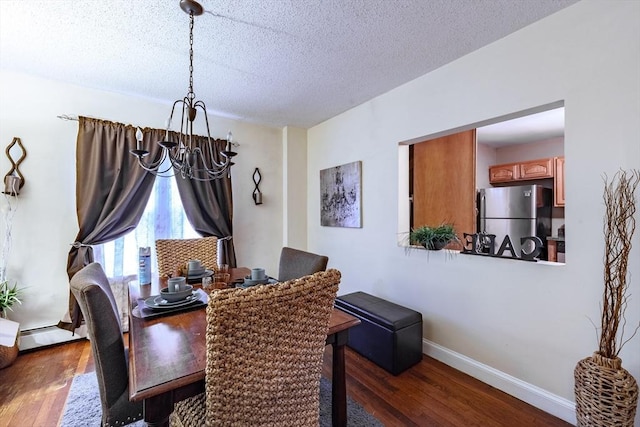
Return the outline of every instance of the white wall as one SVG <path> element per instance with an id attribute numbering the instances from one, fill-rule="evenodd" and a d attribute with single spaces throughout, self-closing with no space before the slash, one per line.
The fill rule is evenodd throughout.
<path id="1" fill-rule="evenodd" d="M 584 1 L 308 130 L 308 249 L 327 254 L 332 264 L 344 273 L 339 294 L 362 290 L 417 310 L 423 314 L 425 343 L 508 376 L 512 382 L 522 381 L 564 403 L 573 401 L 573 370 L 577 361 L 597 350 L 596 334 L 589 319 L 599 322 L 599 305 L 603 288 L 602 173 L 612 175 L 619 169 L 640 168 L 640 1 Z M 566 220 L 571 226 L 566 265 L 546 265 L 507 260 L 420 251 L 408 252 L 397 245 L 398 143 L 562 100 L 566 103 L 565 153 L 566 157 Z M 319 170 L 361 159 L 363 167 L 363 227 L 359 229 L 320 227 L 319 210 Z M 631 299 L 627 311 L 628 331 L 640 322 L 640 232 L 636 232 L 629 266 Z M 640 380 L 640 337 L 636 337 L 622 350 L 623 365 Z M 572 416 L 558 413 L 567 420 Z"/>
<path id="2" fill-rule="evenodd" d="M 284 166 L 283 175 L 283 226 L 284 230 L 282 245 L 304 250 L 307 245 L 306 235 L 307 223 L 306 197 L 307 191 L 306 168 L 307 148 L 306 129 L 290 127 L 283 128 L 283 162 Z"/>
<path id="3" fill-rule="evenodd" d="M 476 148 L 476 189 L 491 187 L 489 176 L 489 167 L 498 163 L 496 159 L 496 151 L 495 149 L 484 144 L 477 143 Z"/>
<path id="4" fill-rule="evenodd" d="M 564 155 L 564 137 L 549 139 L 534 142 L 503 147 L 495 149 L 496 155 L 496 164 L 511 163 L 529 160 L 534 160 L 544 158 L 559 157 Z"/>
<path id="5" fill-rule="evenodd" d="M 0 143 L 3 148 L 19 136 L 28 153 L 20 168 L 27 181 L 18 198 L 19 206 L 13 222 L 12 248 L 8 265 L 8 278 L 25 288 L 24 304 L 15 308 L 9 317 L 20 322 L 23 330 L 55 325 L 63 316 L 67 308 L 68 282 L 66 271 L 67 254 L 78 231 L 75 209 L 75 146 L 77 134 L 77 122 L 60 120 L 56 116 L 62 114 L 83 115 L 136 125 L 163 128 L 170 111 L 170 105 L 107 92 L 91 90 L 75 86 L 2 71 L 0 76 Z M 277 237 L 282 235 L 282 130 L 214 117 L 209 118 L 212 136 L 224 138 L 230 128 L 240 145 L 232 172 L 235 238 L 238 263 L 245 266 L 264 266 L 270 274 L 276 274 L 281 242 Z M 255 167 L 259 167 L 263 177 L 260 187 L 265 196 L 265 205 L 255 206 L 251 195 L 254 187 L 252 176 Z M 8 159 L 3 154 L 0 158 L 0 170 L 3 175 L 11 168 Z M 0 227 L 4 228 L 4 219 L 0 217 Z"/>

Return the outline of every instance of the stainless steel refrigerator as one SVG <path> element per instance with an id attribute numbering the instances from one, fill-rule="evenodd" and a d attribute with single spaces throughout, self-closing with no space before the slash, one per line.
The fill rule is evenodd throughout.
<path id="1" fill-rule="evenodd" d="M 497 253 L 505 236 L 509 236 L 516 254 L 520 256 L 522 247 L 520 243 L 520 237 L 538 236 L 542 241 L 544 247 L 538 259 L 547 260 L 547 237 L 551 235 L 552 195 L 552 190 L 538 185 L 525 185 L 521 186 L 496 187 L 480 189 L 478 193 L 478 227 L 479 233 L 496 235 L 494 252 Z M 525 252 L 531 252 L 534 248 L 532 242 L 525 242 Z"/>

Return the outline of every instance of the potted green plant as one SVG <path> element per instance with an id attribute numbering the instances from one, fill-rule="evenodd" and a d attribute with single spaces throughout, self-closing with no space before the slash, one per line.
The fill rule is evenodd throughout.
<path id="1" fill-rule="evenodd" d="M 16 283 L 12 287 L 7 280 L 0 282 L 0 317 L 6 317 L 6 310 L 12 310 L 12 306 L 17 303 L 21 305 L 20 294 L 21 292 L 18 288 Z"/>
<path id="2" fill-rule="evenodd" d="M 15 283 L 12 287 L 7 280 L 5 280 L 0 282 L 0 318 L 6 318 L 6 310 L 12 310 L 13 304 L 21 304 L 20 296 L 21 291 Z M 18 355 L 19 349 L 19 334 L 18 332 L 14 344 L 11 346 L 0 345 L 0 369 L 10 365 L 14 362 Z M 10 324 L 13 322 L 5 322 Z"/>
<path id="3" fill-rule="evenodd" d="M 454 228 L 451 224 L 444 223 L 437 226 L 429 226 L 425 225 L 412 229 L 409 235 L 411 244 L 418 244 L 423 246 L 429 250 L 440 250 L 452 242 L 459 242 L 459 241 Z"/>

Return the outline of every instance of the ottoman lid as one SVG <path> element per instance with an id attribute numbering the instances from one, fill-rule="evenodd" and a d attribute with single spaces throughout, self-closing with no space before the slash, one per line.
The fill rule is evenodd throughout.
<path id="1" fill-rule="evenodd" d="M 419 312 L 385 300 L 363 292 L 356 292 L 337 297 L 335 303 L 336 307 L 345 309 L 356 315 L 369 320 L 386 328 L 395 331 L 422 321 L 422 316 Z"/>

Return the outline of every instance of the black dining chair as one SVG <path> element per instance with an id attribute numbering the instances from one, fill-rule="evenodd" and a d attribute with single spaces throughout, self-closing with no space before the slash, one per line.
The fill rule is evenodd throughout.
<path id="1" fill-rule="evenodd" d="M 142 402 L 133 402 L 129 400 L 128 352 L 125 348 L 120 320 L 116 303 L 107 278 L 100 263 L 91 263 L 75 274 L 70 281 L 71 290 L 79 304 L 86 323 L 96 370 L 102 409 L 102 426 L 121 426 L 143 418 Z"/>
<path id="2" fill-rule="evenodd" d="M 328 257 L 288 247 L 283 247 L 281 253 L 279 264 L 279 268 L 278 281 L 285 281 L 298 278 L 318 272 L 326 270 L 328 262 Z"/>

